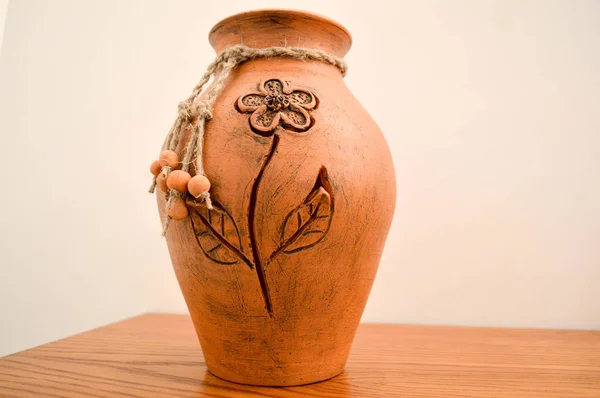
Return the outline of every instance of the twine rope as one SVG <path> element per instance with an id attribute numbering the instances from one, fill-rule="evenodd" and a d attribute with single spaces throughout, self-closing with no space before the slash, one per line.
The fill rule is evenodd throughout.
<path id="1" fill-rule="evenodd" d="M 209 66 L 188 98 L 178 104 L 178 116 L 170 130 L 163 144 L 162 150 L 170 150 L 175 151 L 179 143 L 182 130 L 185 125 L 193 125 L 191 137 L 185 148 L 182 162 L 182 170 L 188 172 L 195 154 L 195 166 L 197 175 L 205 175 L 203 163 L 203 147 L 206 122 L 212 119 L 212 107 L 216 99 L 223 89 L 225 82 L 235 68 L 245 62 L 256 59 L 280 57 L 308 61 L 318 61 L 334 66 L 345 76 L 347 69 L 346 63 L 340 58 L 319 50 L 296 47 L 285 47 L 251 48 L 240 44 L 228 48 L 221 52 Z M 171 188 L 168 193 L 167 209 L 170 209 L 175 198 L 182 198 L 186 196 Z M 213 208 L 209 192 L 203 192 L 199 197 L 206 205 L 209 210 Z M 201 101 L 198 100 L 205 86 L 213 78 L 213 84 L 209 87 Z M 168 215 L 163 228 L 163 236 L 166 235 L 171 219 Z M 165 179 L 171 171 L 170 166 L 164 166 L 161 171 Z M 154 177 L 149 193 L 153 193 L 156 185 L 156 177 Z"/>

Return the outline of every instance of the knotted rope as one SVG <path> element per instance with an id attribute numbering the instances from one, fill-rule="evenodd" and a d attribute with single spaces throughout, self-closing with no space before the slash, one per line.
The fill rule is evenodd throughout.
<path id="1" fill-rule="evenodd" d="M 178 104 L 178 116 L 170 130 L 161 150 L 168 150 L 175 151 L 179 143 L 182 128 L 187 124 L 194 124 L 191 137 L 185 148 L 181 166 L 182 171 L 188 172 L 194 156 L 196 154 L 195 162 L 196 174 L 205 176 L 203 164 L 203 145 L 206 122 L 212 119 L 212 107 L 216 99 L 223 89 L 225 82 L 235 68 L 244 62 L 257 59 L 279 57 L 310 61 L 317 61 L 332 65 L 340 70 L 344 77 L 348 67 L 342 59 L 320 50 L 292 47 L 249 48 L 243 45 L 236 45 L 226 49 L 218 55 L 214 61 L 208 66 L 206 71 L 187 99 Z M 187 195 L 171 188 L 168 192 L 167 209 L 170 209 L 175 198 L 182 198 Z M 213 209 L 209 192 L 202 192 L 199 197 L 203 200 L 209 210 Z M 215 78 L 202 101 L 198 101 L 204 87 L 214 76 Z M 162 177 L 166 178 L 173 168 L 167 165 L 161 168 Z M 163 237 L 166 233 L 172 218 L 167 216 L 163 230 Z M 153 193 L 156 185 L 156 175 L 148 192 Z"/>

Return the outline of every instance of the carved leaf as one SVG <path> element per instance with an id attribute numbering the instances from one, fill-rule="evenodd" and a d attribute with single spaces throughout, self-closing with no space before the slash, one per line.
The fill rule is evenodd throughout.
<path id="1" fill-rule="evenodd" d="M 222 206 L 213 201 L 213 210 L 208 210 L 203 204 L 199 204 L 192 200 L 188 200 L 192 223 L 198 244 L 206 256 L 217 263 L 227 265 L 235 264 L 241 260 L 249 264 L 249 262 L 241 251 L 242 244 L 239 232 L 235 222 L 230 215 Z"/>
<path id="2" fill-rule="evenodd" d="M 273 258 L 279 253 L 292 254 L 312 247 L 321 241 L 325 236 L 329 229 L 331 223 L 333 210 L 332 199 L 329 192 L 325 189 L 323 185 L 328 186 L 323 180 L 326 176 L 326 172 L 323 167 L 314 189 L 302 204 L 287 215 L 283 223 L 281 231 L 281 239 L 280 248 L 270 257 Z"/>

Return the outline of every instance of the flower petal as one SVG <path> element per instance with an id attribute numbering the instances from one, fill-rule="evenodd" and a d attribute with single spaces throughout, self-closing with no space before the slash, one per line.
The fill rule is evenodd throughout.
<path id="1" fill-rule="evenodd" d="M 264 105 L 265 100 L 265 96 L 261 93 L 251 93 L 240 97 L 237 104 L 240 111 L 246 113 L 252 112 L 259 108 L 260 106 Z"/>
<path id="2" fill-rule="evenodd" d="M 300 106 L 295 105 L 294 103 L 290 103 L 290 107 L 281 113 L 281 118 L 284 125 L 298 131 L 306 131 L 310 127 L 311 123 L 311 119 L 308 113 L 305 109 Z"/>
<path id="3" fill-rule="evenodd" d="M 295 104 L 300 106 L 305 109 L 313 109 L 316 105 L 316 101 L 315 97 L 311 92 L 296 88 L 295 87 L 289 96 L 291 102 Z"/>
<path id="4" fill-rule="evenodd" d="M 288 87 L 287 83 L 279 79 L 270 79 L 260 83 L 259 90 L 266 95 L 277 95 L 282 94 L 287 87 Z"/>
<path id="5" fill-rule="evenodd" d="M 272 111 L 268 109 L 266 105 L 262 105 L 251 115 L 250 120 L 251 126 L 255 129 L 261 132 L 269 132 L 273 130 L 278 126 L 280 119 L 280 112 Z"/>

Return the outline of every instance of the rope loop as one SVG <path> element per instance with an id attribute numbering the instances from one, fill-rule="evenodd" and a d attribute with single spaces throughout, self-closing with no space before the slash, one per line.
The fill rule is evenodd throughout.
<path id="1" fill-rule="evenodd" d="M 182 165 L 182 171 L 188 171 L 191 163 L 195 162 L 197 174 L 205 175 L 202 154 L 206 122 L 213 118 L 212 107 L 217 97 L 223 89 L 225 82 L 235 68 L 246 61 L 263 58 L 283 57 L 305 61 L 317 61 L 335 66 L 345 77 L 347 66 L 343 59 L 319 50 L 296 47 L 285 47 L 251 48 L 241 44 L 227 48 L 221 52 L 209 66 L 188 98 L 178 104 L 178 117 L 170 131 L 162 149 L 176 151 L 185 122 L 193 124 L 192 134 L 184 150 Z M 186 195 L 171 189 L 167 195 L 168 206 L 172 205 L 174 197 L 185 199 Z M 212 204 L 209 192 L 203 192 L 199 199 L 204 202 L 208 209 L 212 209 Z M 205 93 L 203 100 L 199 100 L 205 85 L 213 78 L 213 83 Z M 171 218 L 167 217 L 164 224 L 163 235 L 166 234 Z M 167 165 L 162 171 L 165 178 L 171 170 Z M 154 191 L 156 183 L 154 179 L 150 191 Z M 195 153 L 196 159 L 192 159 Z"/>

